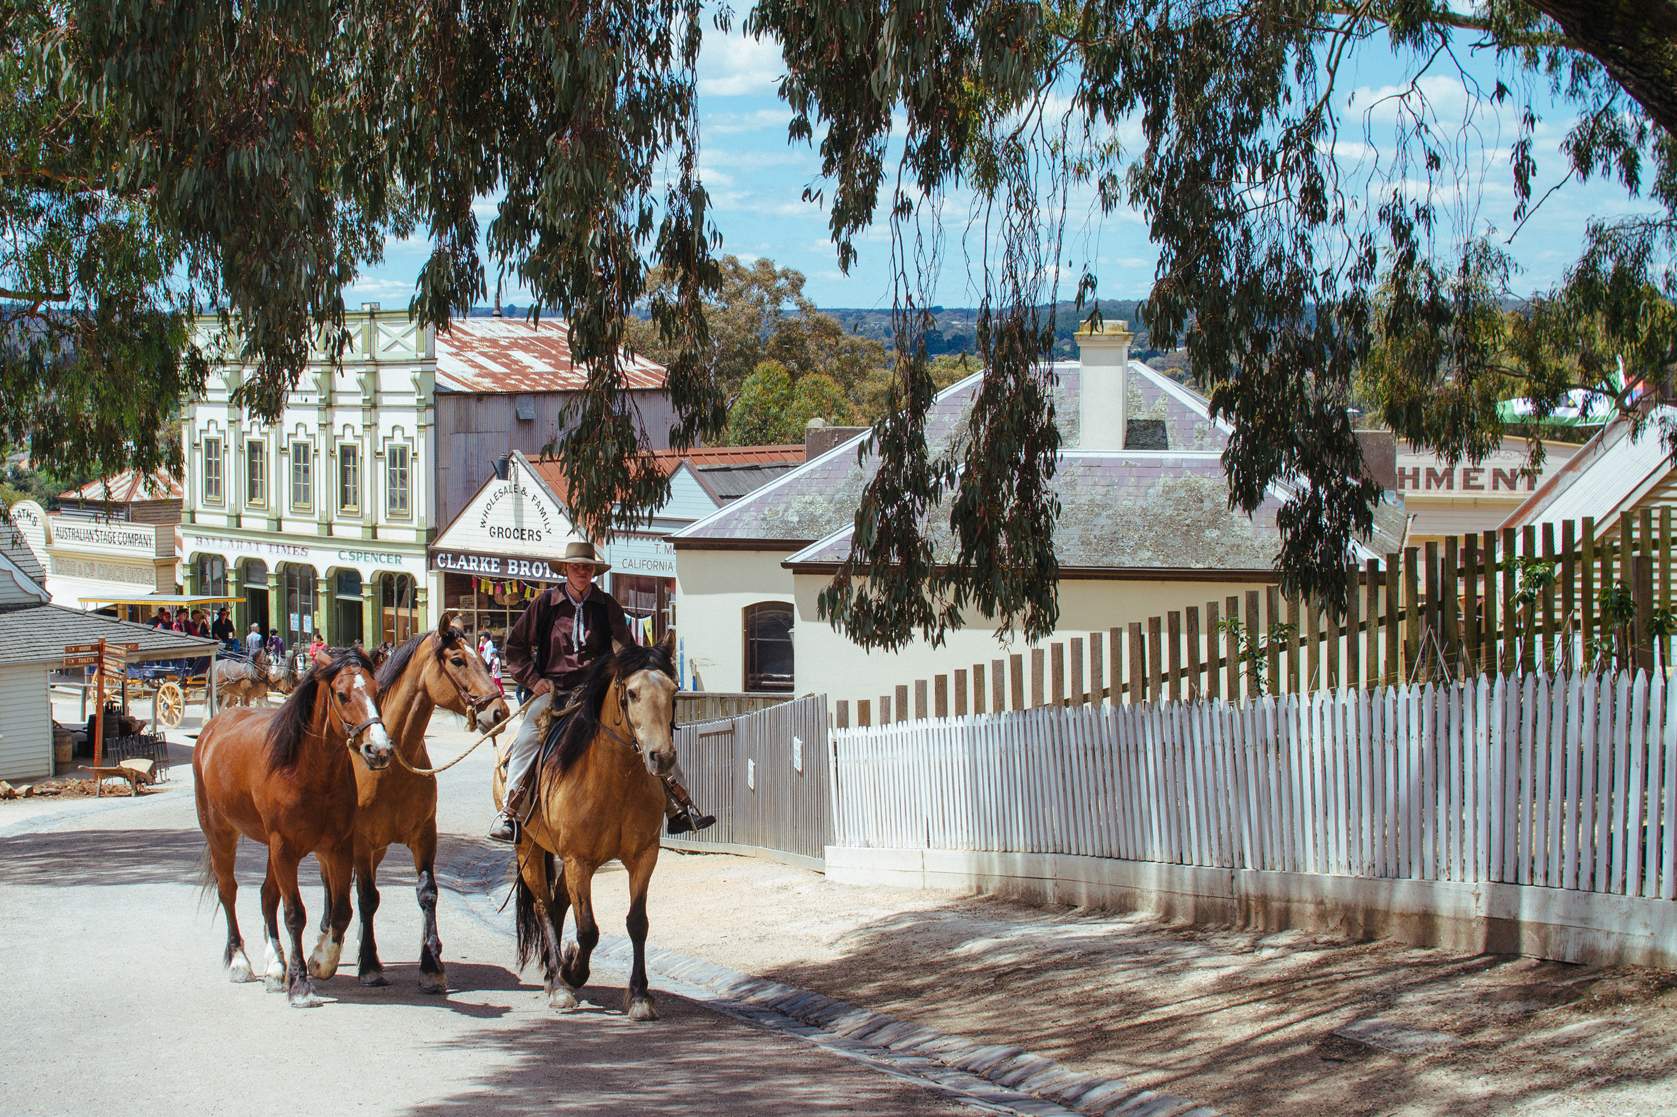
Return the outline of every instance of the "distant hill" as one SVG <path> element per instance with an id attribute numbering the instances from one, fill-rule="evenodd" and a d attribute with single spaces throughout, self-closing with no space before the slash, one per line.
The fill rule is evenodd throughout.
<path id="1" fill-rule="evenodd" d="M 929 354 L 976 353 L 977 308 L 934 307 L 936 326 L 928 340 Z M 838 320 L 847 331 L 879 340 L 889 348 L 892 343 L 891 314 L 890 308 L 822 308 L 824 312 Z M 1101 300 L 1100 307 L 1103 318 L 1127 320 L 1137 336 L 1131 348 L 1137 357 L 1146 357 L 1152 353 L 1144 328 L 1139 321 L 1138 300 Z M 1088 307 L 1081 311 L 1070 301 L 1057 304 L 1055 356 L 1075 356 L 1076 347 L 1073 335 L 1089 312 Z"/>
<path id="2" fill-rule="evenodd" d="M 968 307 L 935 307 L 936 326 L 928 340 L 929 355 L 976 353 L 977 309 Z M 893 342 L 890 308 L 819 308 L 839 322 L 846 331 L 880 341 L 889 349 Z M 1152 359 L 1159 353 L 1150 344 L 1146 329 L 1139 320 L 1139 300 L 1100 300 L 1100 311 L 1106 320 L 1125 320 L 1136 334 L 1131 353 L 1139 359 Z M 1088 308 L 1080 311 L 1072 301 L 1057 304 L 1055 357 L 1075 357 L 1076 347 L 1073 335 L 1090 312 Z M 508 304 L 502 310 L 507 317 L 523 317 L 527 309 Z M 490 307 L 473 307 L 470 313 L 472 317 L 489 316 L 495 312 Z"/>

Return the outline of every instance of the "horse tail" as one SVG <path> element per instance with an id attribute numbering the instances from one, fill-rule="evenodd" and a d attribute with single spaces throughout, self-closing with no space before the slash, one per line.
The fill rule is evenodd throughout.
<path id="1" fill-rule="evenodd" d="M 547 948 L 543 922 L 549 919 L 550 897 L 539 897 L 529 886 L 515 859 L 514 873 L 517 962 L 520 969 L 539 959 L 547 963 Z M 546 879 L 551 880 L 554 866 L 552 854 L 543 849 L 534 854 L 543 858 Z"/>

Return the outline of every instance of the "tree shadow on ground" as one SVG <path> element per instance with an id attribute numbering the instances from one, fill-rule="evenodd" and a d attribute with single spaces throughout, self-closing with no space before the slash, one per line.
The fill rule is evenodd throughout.
<path id="1" fill-rule="evenodd" d="M 1605 1087 L 1664 1082 L 1677 1092 L 1677 975 L 1644 969 L 1583 967 L 1508 956 L 1464 956 L 1385 943 L 1356 944 L 1295 932 L 1273 935 L 1171 925 L 1139 916 L 1047 911 L 980 898 L 885 918 L 845 937 L 835 960 L 775 967 L 762 975 L 983 1042 L 1014 1044 L 1077 1068 L 1176 1093 L 1236 1114 L 1273 1112 L 1278 1103 L 1302 1112 L 1494 1114 L 1558 1092 L 1583 1099 Z M 1333 1034 L 1341 1026 L 1372 1019 L 1399 1029 L 1398 1041 L 1419 1044 L 1407 1055 Z M 1658 1007 L 1658 1025 L 1637 1019 Z"/>
<path id="2" fill-rule="evenodd" d="M 803 1044 L 726 1019 L 683 997 L 654 991 L 661 1020 L 644 1024 L 631 1023 L 622 1013 L 623 988 L 596 982 L 580 992 L 586 1007 L 575 1013 L 546 1015 L 530 1028 L 489 1030 L 449 1045 L 467 1044 L 486 1069 L 476 1080 L 449 1082 L 449 1092 L 409 1111 L 415 1117 L 456 1117 L 492 1113 L 506 1117 L 532 1117 L 554 1113 L 659 1115 L 728 1114 L 732 1117 L 862 1114 L 953 1115 L 973 1112 L 918 1085 L 893 1078 Z M 529 996 L 539 1005 L 542 992 L 532 986 Z"/>

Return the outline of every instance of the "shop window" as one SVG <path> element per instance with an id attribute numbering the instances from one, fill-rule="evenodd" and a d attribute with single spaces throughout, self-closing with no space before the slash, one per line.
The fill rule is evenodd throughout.
<path id="1" fill-rule="evenodd" d="M 409 518 L 411 514 L 411 452 L 408 446 L 400 444 L 391 444 L 386 451 L 387 513 L 392 518 Z"/>
<path id="2" fill-rule="evenodd" d="M 223 596 L 228 593 L 227 566 L 224 557 L 213 555 L 200 555 L 194 561 L 194 572 L 195 592 L 204 595 Z"/>
<path id="3" fill-rule="evenodd" d="M 307 512 L 312 508 L 312 447 L 308 441 L 295 440 L 290 443 L 290 505 L 293 510 Z"/>
<path id="4" fill-rule="evenodd" d="M 254 439 L 246 442 L 246 480 L 247 484 L 246 505 L 261 507 L 265 505 L 267 477 L 266 464 L 266 444 L 262 441 Z"/>
<path id="5" fill-rule="evenodd" d="M 341 444 L 338 448 L 339 507 L 341 511 L 353 513 L 359 512 L 360 504 L 360 486 L 359 447 L 352 444 Z"/>
<path id="6" fill-rule="evenodd" d="M 218 437 L 206 437 L 203 441 L 203 499 L 205 503 L 220 504 L 223 499 L 222 476 L 222 440 Z"/>
<path id="7" fill-rule="evenodd" d="M 793 607 L 786 602 L 763 602 L 748 607 L 744 612 L 744 631 L 746 671 L 745 688 L 751 691 L 792 691 L 794 684 L 793 643 L 792 639 Z"/>

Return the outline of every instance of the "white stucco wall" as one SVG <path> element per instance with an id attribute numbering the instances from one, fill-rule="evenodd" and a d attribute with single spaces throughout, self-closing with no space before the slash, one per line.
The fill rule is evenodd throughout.
<path id="1" fill-rule="evenodd" d="M 918 640 L 902 651 L 891 653 L 860 648 L 817 618 L 816 597 L 828 581 L 824 575 L 799 574 L 794 577 L 796 614 L 794 640 L 797 693 L 824 692 L 835 700 L 870 700 L 894 693 L 895 687 L 980 663 L 986 666 L 994 659 L 1025 651 L 1030 645 L 1018 638 L 1009 646 L 998 642 L 989 623 L 973 623 L 949 634 L 943 646 L 935 649 Z M 1252 582 L 1133 580 L 1068 580 L 1060 583 L 1060 628 L 1052 639 L 1063 639 L 1147 619 L 1168 612 L 1244 594 L 1260 584 Z"/>
<path id="2" fill-rule="evenodd" d="M 780 563 L 791 554 L 791 548 L 772 552 L 677 548 L 677 602 L 676 623 L 685 664 L 685 685 L 694 689 L 732 692 L 744 689 L 743 614 L 747 606 L 764 601 L 793 602 L 793 577 Z M 798 694 L 810 689 L 803 683 L 803 659 L 796 661 Z"/>

